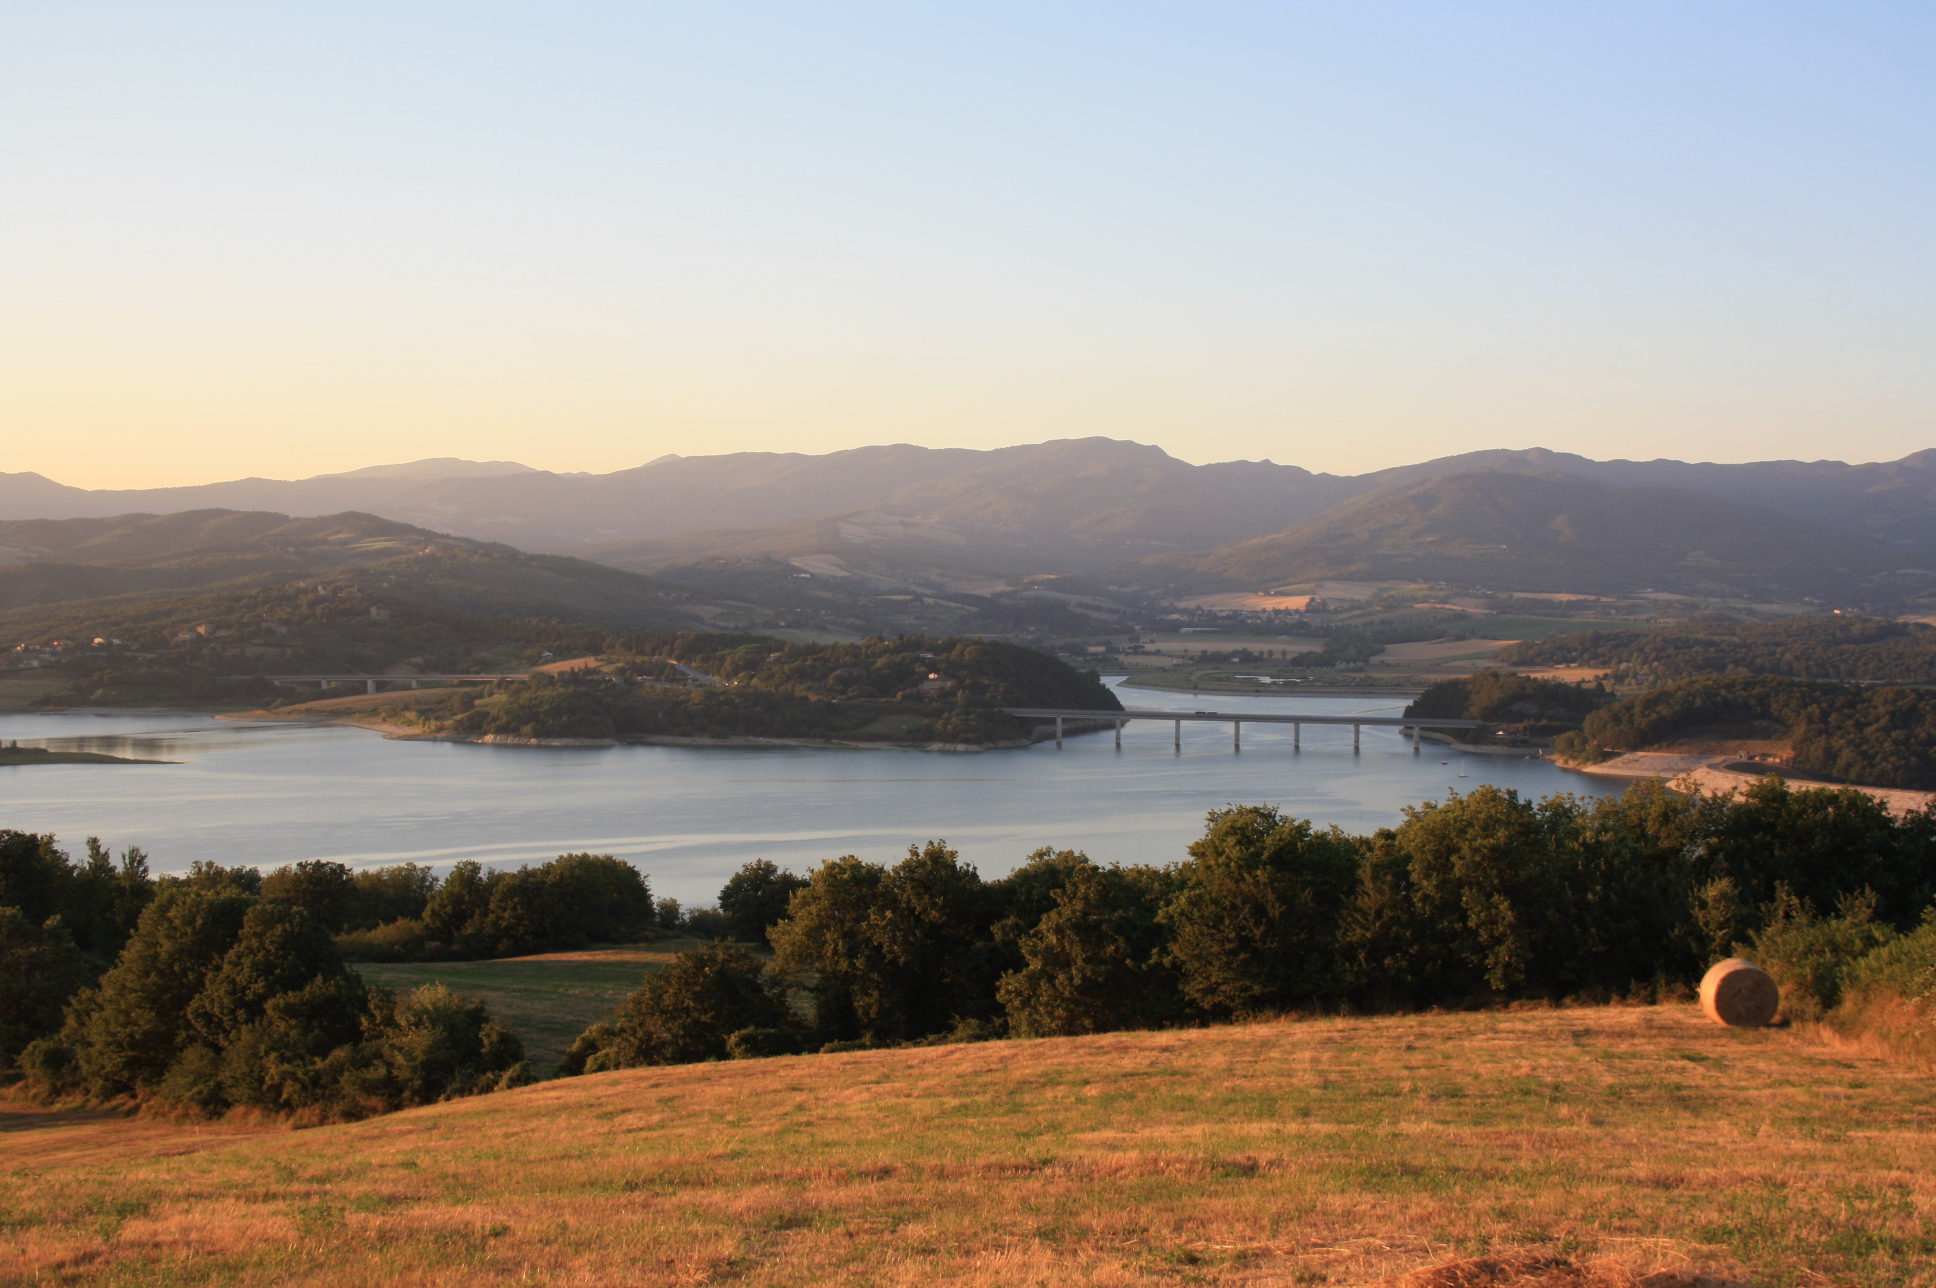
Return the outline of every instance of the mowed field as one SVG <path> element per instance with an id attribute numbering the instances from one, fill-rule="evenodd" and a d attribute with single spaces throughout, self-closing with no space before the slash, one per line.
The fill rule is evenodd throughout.
<path id="1" fill-rule="evenodd" d="M 699 946 L 699 939 L 669 937 L 647 945 L 596 948 L 505 959 L 439 963 L 351 964 L 367 983 L 403 992 L 431 982 L 442 982 L 458 993 L 483 1000 L 495 1016 L 520 1038 L 537 1073 L 549 1075 L 575 1038 L 590 1024 L 607 1017 L 652 972 L 664 967 L 679 953 Z"/>
<path id="2" fill-rule="evenodd" d="M 21 1283 L 369 1285 L 1308 1284 L 1369 1282 L 1463 1257 L 1528 1250 L 1635 1271 L 1692 1270 L 1753 1284 L 1931 1285 L 1936 1272 L 1936 1079 L 1783 1031 L 1724 1031 L 1677 1006 L 1491 1012 L 1303 1021 L 1185 1031 L 946 1046 L 624 1071 L 557 1082 L 340 1127 L 255 1134 L 12 1109 L 0 1134 L 0 1275 Z"/>

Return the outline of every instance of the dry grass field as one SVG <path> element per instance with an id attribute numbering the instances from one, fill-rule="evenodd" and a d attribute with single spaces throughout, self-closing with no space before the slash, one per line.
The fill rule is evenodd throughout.
<path id="1" fill-rule="evenodd" d="M 1569 1259 L 1540 1283 L 1674 1283 L 1932 1285 L 1936 1275 L 1936 1079 L 1782 1031 L 1722 1031 L 1680 1006 L 1329 1019 L 1190 1031 L 937 1047 L 628 1071 L 564 1081 L 344 1126 L 297 1132 L 164 1125 L 15 1109 L 0 1126 L 0 1276 L 19 1283 L 326 1285 L 1337 1284 L 1379 1281 L 1463 1258 L 1532 1253 Z M 1410 1280 L 1442 1287 L 1495 1282 L 1482 1267 Z"/>

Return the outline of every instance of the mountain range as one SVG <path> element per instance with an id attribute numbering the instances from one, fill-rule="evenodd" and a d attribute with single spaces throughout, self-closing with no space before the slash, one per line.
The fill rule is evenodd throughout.
<path id="1" fill-rule="evenodd" d="M 1758 596 L 1906 600 L 1936 580 L 1915 567 L 1936 562 L 1936 449 L 1883 463 L 1603 461 L 1540 449 L 1473 452 L 1349 477 L 1263 461 L 1189 465 L 1152 446 L 1093 437 L 983 451 L 886 445 L 818 455 L 768 452 L 666 457 L 614 474 L 555 474 L 509 462 L 423 461 L 292 481 L 249 479 L 184 488 L 89 492 L 30 474 L 0 474 L 0 516 L 18 521 L 224 509 L 311 516 L 355 509 L 431 531 L 584 559 L 686 583 L 702 576 L 729 590 L 734 569 L 752 568 L 767 582 L 788 565 L 915 592 L 973 585 L 977 579 L 1080 574 L 1167 590 L 1268 586 L 1327 577 L 1391 578 L 1600 593 L 1655 589 Z M 65 558 L 16 521 L 0 537 L 16 558 Z M 147 531 L 155 541 L 172 540 L 166 523 Z"/>

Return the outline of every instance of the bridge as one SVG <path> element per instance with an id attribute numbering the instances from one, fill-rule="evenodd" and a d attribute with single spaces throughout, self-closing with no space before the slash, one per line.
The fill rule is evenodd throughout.
<path id="1" fill-rule="evenodd" d="M 254 676 L 233 675 L 219 678 L 234 680 L 264 679 L 277 683 L 316 683 L 320 686 L 329 684 L 361 682 L 366 684 L 366 694 L 376 694 L 378 684 L 393 684 L 408 683 L 413 690 L 425 681 L 469 683 L 528 679 L 530 674 L 524 672 L 462 674 L 431 673 L 410 675 L 373 675 L 366 673 L 344 674 L 277 674 Z"/>
<path id="2" fill-rule="evenodd" d="M 1362 726 L 1411 728 L 1413 751 L 1418 753 L 1421 728 L 1466 729 L 1481 727 L 1485 722 L 1474 719 L 1419 717 L 1388 717 L 1361 715 L 1324 715 L 1289 713 L 1244 713 L 1201 711 L 1185 712 L 1148 709 L 1127 709 L 1115 712 L 1077 709 L 1033 708 L 1003 708 L 1005 714 L 1030 719 L 1054 719 L 1056 744 L 1062 746 L 1065 719 L 1114 723 L 1116 747 L 1121 748 L 1123 726 L 1131 720 L 1165 720 L 1174 722 L 1175 748 L 1181 750 L 1181 725 L 1185 722 L 1230 722 L 1233 733 L 1233 750 L 1241 750 L 1241 728 L 1244 723 L 1291 724 L 1293 729 L 1293 750 L 1300 749 L 1302 724 L 1352 726 L 1354 754 L 1360 750 Z"/>

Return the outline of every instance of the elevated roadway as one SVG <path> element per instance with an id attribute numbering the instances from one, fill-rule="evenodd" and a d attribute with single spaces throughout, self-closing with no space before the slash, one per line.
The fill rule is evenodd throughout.
<path id="1" fill-rule="evenodd" d="M 1418 752 L 1421 728 L 1466 729 L 1481 727 L 1485 722 L 1476 719 L 1388 716 L 1197 711 L 1187 712 L 1151 709 L 1126 709 L 1116 712 L 1081 709 L 1031 708 L 1003 708 L 1004 713 L 1025 719 L 1054 720 L 1057 746 L 1061 746 L 1066 720 L 1114 723 L 1116 744 L 1120 748 L 1122 728 L 1131 720 L 1161 720 L 1174 722 L 1176 747 L 1180 750 L 1181 725 L 1185 722 L 1231 723 L 1233 734 L 1233 748 L 1241 748 L 1241 726 L 1245 723 L 1292 724 L 1294 749 L 1300 748 L 1302 724 L 1349 725 L 1353 728 L 1353 752 L 1359 751 L 1363 726 L 1410 728 L 1414 752 Z"/>

